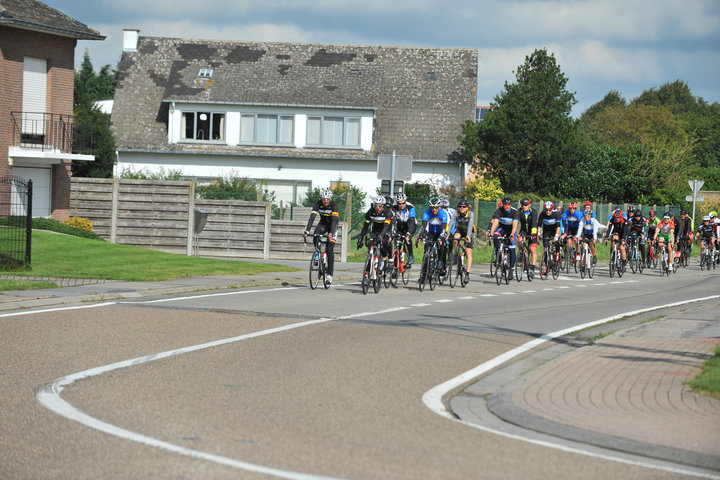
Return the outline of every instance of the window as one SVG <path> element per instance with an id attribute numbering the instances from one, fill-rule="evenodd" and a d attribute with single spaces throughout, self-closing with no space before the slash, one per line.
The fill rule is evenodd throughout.
<path id="1" fill-rule="evenodd" d="M 220 141 L 224 139 L 225 117 L 225 113 L 197 112 L 182 112 L 182 126 L 181 128 L 183 140 L 212 141 Z"/>
<path id="2" fill-rule="evenodd" d="M 308 117 L 306 145 L 317 146 L 342 147 L 360 147 L 360 129 L 361 121 L 360 117 Z"/>
<path id="3" fill-rule="evenodd" d="M 290 115 L 248 114 L 242 114 L 240 126 L 240 143 L 247 143 L 270 144 L 293 144 L 294 134 L 294 117 Z"/>

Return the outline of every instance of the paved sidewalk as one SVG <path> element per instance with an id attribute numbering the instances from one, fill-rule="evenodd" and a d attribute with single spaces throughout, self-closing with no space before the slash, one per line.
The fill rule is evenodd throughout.
<path id="1" fill-rule="evenodd" d="M 534 355 L 545 356 L 521 376 L 517 368 L 502 381 L 495 377 L 495 392 L 488 398 L 488 383 L 478 382 L 459 395 L 453 406 L 458 406 L 462 420 L 483 423 L 479 415 L 473 415 L 485 408 L 507 422 L 530 430 L 601 447 L 720 472 L 720 400 L 696 394 L 686 385 L 700 370 L 700 365 L 712 355 L 720 340 L 720 301 L 715 300 L 672 310 L 665 318 L 636 326 L 606 337 L 592 345 L 580 346 L 559 346 L 555 358 L 548 361 L 552 354 L 540 352 Z M 503 376 L 502 370 L 494 375 Z"/>

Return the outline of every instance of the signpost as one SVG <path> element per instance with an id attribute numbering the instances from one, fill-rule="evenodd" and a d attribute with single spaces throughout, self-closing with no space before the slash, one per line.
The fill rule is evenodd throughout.
<path id="1" fill-rule="evenodd" d="M 396 180 L 406 182 L 410 180 L 412 176 L 412 165 L 413 157 L 410 155 L 396 155 L 394 150 L 392 155 L 384 154 L 378 155 L 377 174 L 377 178 L 385 181 L 389 181 L 389 195 L 393 196 L 395 187 L 398 187 Z"/>
<path id="2" fill-rule="evenodd" d="M 704 201 L 704 197 L 697 195 L 704 184 L 704 180 L 689 180 L 688 182 L 693 193 L 685 197 L 686 201 L 690 202 L 691 200 L 693 203 L 693 210 L 692 215 L 693 221 L 695 220 L 696 202 Z M 694 224 L 697 225 L 697 222 Z"/>

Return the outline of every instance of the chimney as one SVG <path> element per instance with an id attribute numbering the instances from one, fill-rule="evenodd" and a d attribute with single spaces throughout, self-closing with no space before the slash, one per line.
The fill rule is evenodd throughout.
<path id="1" fill-rule="evenodd" d="M 123 31 L 123 51 L 137 51 L 138 38 L 139 34 L 139 29 L 135 29 L 125 28 Z"/>

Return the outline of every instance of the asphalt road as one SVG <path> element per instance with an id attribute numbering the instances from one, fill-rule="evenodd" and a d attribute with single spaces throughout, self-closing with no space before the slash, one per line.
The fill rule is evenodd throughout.
<path id="1" fill-rule="evenodd" d="M 215 293 L 123 303 L 109 306 L 0 317 L 0 403 L 0 478 L 130 478 L 339 478 L 456 479 L 477 478 L 637 478 L 642 479 L 683 478 L 675 473 L 566 452 L 495 435 L 452 422 L 427 408 L 421 399 L 430 388 L 543 334 L 638 309 L 717 294 L 720 270 L 707 274 L 694 267 L 664 279 L 654 273 L 609 279 L 600 268 L 592 280 L 580 281 L 578 275 L 499 286 L 480 274 L 465 288 L 438 287 L 437 291 L 418 292 L 414 285 L 362 295 L 358 284 L 334 285 L 330 291 L 290 288 Z M 123 368 L 111 368 L 68 385 L 59 398 L 89 417 L 92 428 L 57 414 L 38 403 L 37 395 L 60 377 L 136 358 Z M 226 343 L 158 358 L 156 354 L 225 339 Z M 116 437 L 97 429 L 119 428 Z M 142 435 L 133 442 L 126 432 Z"/>

